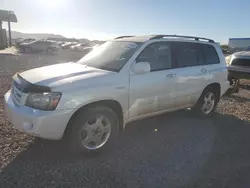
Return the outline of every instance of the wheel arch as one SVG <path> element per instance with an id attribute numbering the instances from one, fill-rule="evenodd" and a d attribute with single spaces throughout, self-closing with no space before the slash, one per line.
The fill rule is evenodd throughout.
<path id="1" fill-rule="evenodd" d="M 88 107 L 99 106 L 105 106 L 111 109 L 117 114 L 119 121 L 119 128 L 120 132 L 122 130 L 124 126 L 123 127 L 124 122 L 123 111 L 121 104 L 117 101 L 112 99 L 107 99 L 109 100 L 101 100 L 88 103 L 82 106 L 75 111 L 69 120 L 63 135 L 65 137 L 70 130 L 71 126 L 71 124 L 76 116 L 80 113 L 84 112 Z"/>
<path id="2" fill-rule="evenodd" d="M 201 116 L 201 113 L 203 118 L 205 116 L 203 116 L 204 114 L 200 112 L 200 109 L 202 105 L 203 96 L 205 96 L 206 92 L 209 91 L 215 91 L 216 99 L 214 106 L 212 110 L 213 112 L 220 99 L 221 91 L 221 85 L 219 83 L 215 82 L 213 83 L 211 83 L 206 86 L 203 90 L 199 97 L 199 98 L 194 106 L 193 105 L 194 112 L 199 113 L 197 114 Z M 211 112 L 210 110 L 209 114 Z"/>
<path id="3" fill-rule="evenodd" d="M 203 94 L 205 90 L 209 89 L 213 89 L 218 92 L 215 93 L 217 93 L 217 97 L 216 95 L 218 101 L 217 102 L 219 101 L 221 94 L 221 85 L 217 82 L 213 82 L 215 83 L 211 83 L 204 88 L 201 95 L 202 97 L 202 93 Z"/>

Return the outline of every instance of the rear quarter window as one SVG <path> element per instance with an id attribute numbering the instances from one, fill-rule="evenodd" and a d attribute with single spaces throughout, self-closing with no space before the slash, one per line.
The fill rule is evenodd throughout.
<path id="1" fill-rule="evenodd" d="M 215 64 L 219 64 L 220 62 L 218 55 L 214 47 L 214 46 L 206 44 L 200 44 L 201 49 L 203 54 L 204 60 L 204 64 L 207 65 Z"/>

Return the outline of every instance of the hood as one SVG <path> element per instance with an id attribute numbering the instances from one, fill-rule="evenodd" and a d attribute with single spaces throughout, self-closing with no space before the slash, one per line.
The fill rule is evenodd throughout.
<path id="1" fill-rule="evenodd" d="M 250 59 L 250 51 L 239 51 L 241 52 L 237 52 L 233 54 L 234 56 L 239 57 L 245 57 Z"/>
<path id="2" fill-rule="evenodd" d="M 86 79 L 100 76 L 109 74 L 113 74 L 115 73 L 111 72 L 94 68 L 83 65 L 76 63 L 60 63 L 62 64 L 57 64 L 33 69 L 23 72 L 19 74 L 22 78 L 33 84 L 37 85 L 44 86 L 52 87 L 60 85 L 60 84 L 71 83 L 78 80 Z"/>

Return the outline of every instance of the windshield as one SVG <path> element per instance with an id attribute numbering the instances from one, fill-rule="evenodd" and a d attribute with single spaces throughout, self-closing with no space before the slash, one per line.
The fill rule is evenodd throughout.
<path id="1" fill-rule="evenodd" d="M 141 43 L 130 42 L 120 41 L 109 41 L 95 48 L 88 54 L 81 59 L 78 63 L 92 67 L 105 70 L 117 72 L 121 69 L 132 56 L 138 48 L 139 47 Z"/>

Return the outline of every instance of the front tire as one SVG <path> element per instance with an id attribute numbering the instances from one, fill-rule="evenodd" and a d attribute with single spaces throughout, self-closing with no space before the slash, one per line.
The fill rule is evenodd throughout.
<path id="1" fill-rule="evenodd" d="M 108 146 L 115 138 L 118 134 L 119 130 L 119 122 L 117 116 L 113 110 L 107 107 L 99 106 L 90 107 L 80 112 L 73 120 L 71 124 L 71 129 L 69 135 L 69 142 L 71 151 L 75 153 L 91 153 L 102 150 Z"/>
<path id="2" fill-rule="evenodd" d="M 207 117 L 212 115 L 215 110 L 220 98 L 219 93 L 216 89 L 212 88 L 208 88 L 204 90 L 197 103 L 194 107 L 193 110 L 195 114 L 201 117 Z"/>

